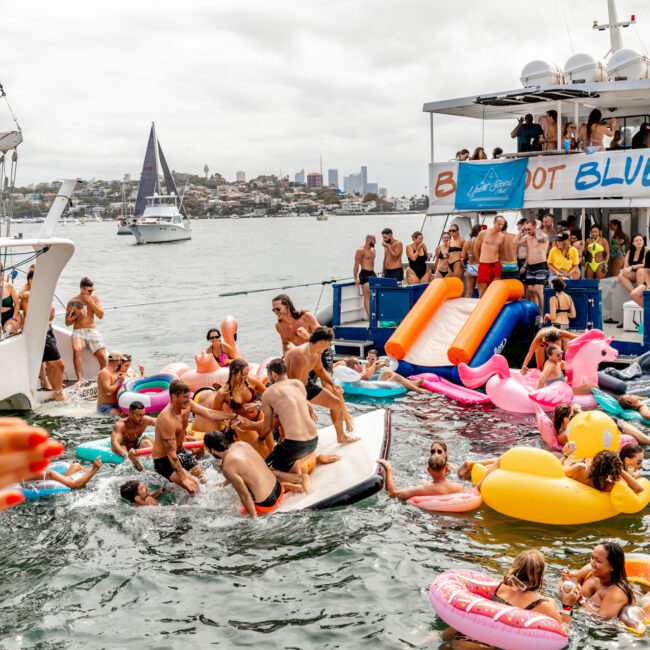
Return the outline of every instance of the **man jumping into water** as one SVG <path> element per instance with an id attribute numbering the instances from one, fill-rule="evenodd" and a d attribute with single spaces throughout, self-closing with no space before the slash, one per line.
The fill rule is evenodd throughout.
<path id="1" fill-rule="evenodd" d="M 367 315 L 369 315 L 369 277 L 376 277 L 374 266 L 376 253 L 375 249 L 376 239 L 374 235 L 370 234 L 366 236 L 364 245 L 356 250 L 354 262 L 353 277 L 356 284 L 361 287 L 363 295 L 364 307 Z"/>
<path id="2" fill-rule="evenodd" d="M 322 351 L 330 346 L 333 339 L 333 333 L 330 328 L 318 327 L 311 335 L 308 342 L 289 351 L 285 356 L 288 378 L 297 379 L 305 386 L 309 402 L 329 409 L 337 435 L 337 440 L 340 444 L 354 442 L 359 439 L 346 435 L 343 429 L 343 421 L 345 417 L 347 431 L 353 431 L 354 422 L 347 412 L 340 387 L 335 385 L 330 375 L 323 367 L 321 360 Z M 316 378 L 321 379 L 322 387 L 316 383 Z"/>
<path id="3" fill-rule="evenodd" d="M 146 415 L 144 405 L 138 401 L 134 401 L 130 404 L 128 415 L 115 423 L 111 434 L 111 448 L 113 452 L 125 459 L 127 456 L 138 471 L 143 471 L 143 466 L 134 450 L 152 447 L 153 443 L 149 437 L 144 435 L 146 428 L 156 424 L 156 419 Z"/>

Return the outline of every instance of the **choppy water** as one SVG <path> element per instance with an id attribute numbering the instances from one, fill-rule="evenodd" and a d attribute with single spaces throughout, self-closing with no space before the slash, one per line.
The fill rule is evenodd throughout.
<path id="1" fill-rule="evenodd" d="M 561 567 L 581 567 L 601 537 L 618 538 L 629 551 L 649 551 L 648 515 L 631 515 L 573 529 L 547 527 L 508 519 L 486 508 L 467 515 L 430 515 L 379 495 L 357 506 L 335 511 L 274 516 L 252 522 L 239 517 L 234 492 L 213 488 L 193 500 L 177 493 L 166 508 L 137 510 L 119 501 L 117 487 L 132 471 L 127 467 L 105 466 L 87 489 L 24 506 L 0 515 L 0 648 L 201 648 L 209 646 L 275 648 L 446 648 L 436 636 L 445 627 L 432 613 L 426 591 L 434 575 L 447 568 L 474 567 L 501 574 L 518 551 L 534 546 L 545 552 L 548 561 L 547 592 L 553 595 Z M 204 332 L 229 312 L 240 322 L 240 346 L 253 361 L 280 350 L 269 302 L 274 293 L 193 302 L 185 297 L 350 276 L 354 249 L 368 230 L 377 233 L 389 223 L 402 240 L 422 224 L 421 216 L 335 218 L 323 223 L 308 219 L 195 222 L 193 242 L 136 248 L 103 223 L 60 230 L 78 244 L 77 252 L 60 283 L 59 295 L 65 302 L 83 274 L 90 275 L 105 306 L 176 297 L 175 304 L 108 311 L 102 327 L 110 346 L 130 352 L 153 371 L 171 360 L 188 360 L 205 345 Z M 437 396 L 408 396 L 393 402 L 393 439 L 391 453 L 399 486 L 422 480 L 430 440 L 444 438 L 454 462 L 501 453 L 515 443 L 538 444 L 532 422 L 485 407 L 462 407 Z M 85 406 L 48 406 L 31 417 L 64 443 L 71 460 L 77 443 L 109 434 L 112 421 L 94 416 Z M 577 615 L 571 639 L 571 648 L 650 647 L 650 643 Z M 298 305 L 314 308 L 321 289 L 290 290 Z M 373 404 L 354 402 L 355 413 L 374 408 Z M 149 483 L 158 484 L 154 473 L 148 473 Z M 434 239 L 431 226 L 424 237 Z"/>

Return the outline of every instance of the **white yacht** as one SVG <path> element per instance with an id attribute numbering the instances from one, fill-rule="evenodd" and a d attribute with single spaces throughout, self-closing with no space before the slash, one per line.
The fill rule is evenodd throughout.
<path id="1" fill-rule="evenodd" d="M 155 124 L 152 125 L 141 176 L 135 208 L 135 216 L 129 228 L 138 244 L 171 242 L 191 239 L 191 229 L 189 219 L 171 173 L 156 135 Z M 165 193 L 162 188 L 161 175 L 164 181 Z"/>

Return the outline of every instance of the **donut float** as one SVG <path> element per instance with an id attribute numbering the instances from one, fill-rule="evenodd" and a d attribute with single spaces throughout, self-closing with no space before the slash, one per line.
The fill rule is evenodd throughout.
<path id="1" fill-rule="evenodd" d="M 118 404 L 123 413 L 128 413 L 131 402 L 138 401 L 144 405 L 145 413 L 160 413 L 170 402 L 169 387 L 171 383 L 177 377 L 173 374 L 161 373 L 147 377 L 142 377 L 130 378 L 125 381 L 118 393 Z"/>

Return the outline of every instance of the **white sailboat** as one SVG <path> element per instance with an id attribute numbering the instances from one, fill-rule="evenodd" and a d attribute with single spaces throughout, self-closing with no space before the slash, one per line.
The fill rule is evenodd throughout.
<path id="1" fill-rule="evenodd" d="M 163 243 L 191 239 L 191 229 L 189 219 L 178 193 L 176 186 L 157 138 L 153 122 L 141 175 L 139 188 L 134 212 L 135 216 L 130 228 L 138 244 L 151 243 Z M 161 175 L 163 176 L 166 192 L 162 192 Z"/>

